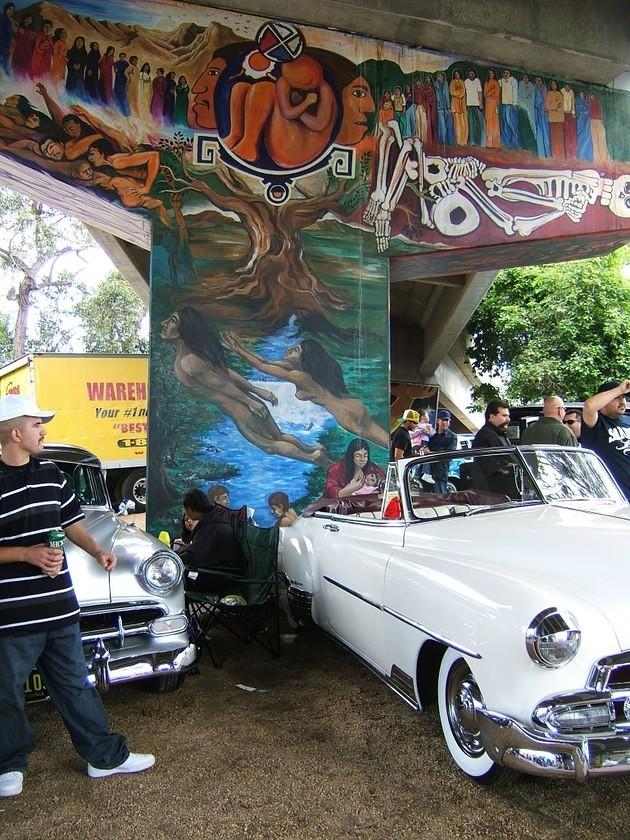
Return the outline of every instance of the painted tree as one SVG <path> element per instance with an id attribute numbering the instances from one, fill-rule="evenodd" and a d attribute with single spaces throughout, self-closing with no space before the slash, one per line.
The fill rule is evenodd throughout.
<path id="1" fill-rule="evenodd" d="M 234 170 L 220 165 L 210 174 L 201 174 L 186 165 L 184 153 L 178 155 L 171 149 L 172 169 L 165 168 L 171 202 L 179 230 L 194 253 L 194 232 L 197 224 L 207 226 L 207 214 L 189 215 L 184 218 L 181 211 L 181 196 L 197 193 L 203 195 L 217 210 L 236 215 L 247 236 L 248 243 L 231 271 L 197 278 L 197 289 L 182 300 L 221 320 L 223 325 L 238 324 L 242 331 L 272 332 L 285 324 L 294 314 L 312 329 L 336 330 L 327 318 L 333 311 L 346 309 L 350 303 L 345 295 L 334 290 L 319 278 L 305 256 L 301 233 L 328 215 L 345 220 L 356 210 L 369 187 L 369 162 L 362 159 L 357 179 L 351 180 L 339 179 L 329 170 L 309 180 L 310 189 L 302 182 L 293 185 L 294 197 L 278 206 L 269 203 L 259 189 Z"/>
<path id="2" fill-rule="evenodd" d="M 35 303 L 49 292 L 68 291 L 73 285 L 80 269 L 69 270 L 65 259 L 72 255 L 80 261 L 94 244 L 86 229 L 78 222 L 33 200 L 5 189 L 0 189 L 0 288 L 4 287 L 7 301 L 14 303 L 17 313 L 12 330 L 13 336 L 12 355 L 16 357 L 24 354 L 28 349 L 28 323 Z"/>
<path id="3" fill-rule="evenodd" d="M 607 256 L 576 262 L 510 269 L 501 272 L 468 325 L 471 341 L 469 354 L 476 373 L 503 377 L 506 381 L 505 398 L 522 402 L 539 402 L 543 396 L 556 393 L 569 400 L 582 400 L 593 393 L 601 382 L 607 379 L 627 377 L 630 366 L 630 278 L 625 276 L 624 267 L 630 263 L 630 247 L 626 246 Z M 496 394 L 496 389 L 486 386 L 477 396 L 480 403 Z"/>
<path id="4" fill-rule="evenodd" d="M 143 302 L 118 271 L 109 273 L 105 279 L 98 285 L 95 292 L 89 292 L 84 289 L 82 300 L 74 306 L 74 313 L 82 323 L 84 334 L 83 343 L 85 352 L 104 353 L 137 353 L 148 352 L 148 345 L 141 335 L 141 323 L 146 313 Z"/>

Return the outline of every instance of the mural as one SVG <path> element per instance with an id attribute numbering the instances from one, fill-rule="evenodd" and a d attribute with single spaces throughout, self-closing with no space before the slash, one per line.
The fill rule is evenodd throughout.
<path id="1" fill-rule="evenodd" d="M 259 524 L 270 524 L 281 512 L 299 510 L 323 492 L 369 492 L 386 465 L 388 440 L 388 255 L 462 247 L 630 228 L 630 97 L 626 94 L 515 68 L 499 68 L 340 33 L 202 7 L 150 0 L 133 3 L 112 0 L 105 10 L 93 0 L 67 0 L 61 3 L 5 4 L 0 19 L 0 153 L 153 220 L 150 410 L 149 528 L 172 528 L 181 518 L 181 495 L 193 485 L 206 490 L 220 485 L 233 507 L 248 504 Z"/>

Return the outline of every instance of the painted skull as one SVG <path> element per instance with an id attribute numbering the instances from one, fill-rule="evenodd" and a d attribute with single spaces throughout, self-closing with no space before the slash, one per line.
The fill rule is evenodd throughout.
<path id="1" fill-rule="evenodd" d="M 611 181 L 606 180 L 604 186 L 602 193 L 602 204 L 608 205 L 612 213 L 619 217 L 626 218 L 630 218 L 630 175 L 626 174 Z"/>

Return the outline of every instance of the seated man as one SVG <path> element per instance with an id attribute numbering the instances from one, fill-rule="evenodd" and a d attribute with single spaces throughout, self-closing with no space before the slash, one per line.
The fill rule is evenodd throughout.
<path id="1" fill-rule="evenodd" d="M 193 530 L 191 542 L 181 550 L 180 556 L 187 569 L 210 568 L 223 569 L 238 573 L 245 571 L 245 560 L 232 529 L 230 512 L 220 505 L 211 503 L 201 490 L 193 489 L 186 493 L 183 500 L 183 506 L 187 517 L 197 523 Z"/>

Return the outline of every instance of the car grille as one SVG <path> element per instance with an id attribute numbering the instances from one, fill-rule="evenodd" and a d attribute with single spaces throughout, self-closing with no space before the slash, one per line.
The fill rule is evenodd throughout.
<path id="1" fill-rule="evenodd" d="M 166 608 L 153 602 L 138 602 L 134 603 L 122 603 L 110 605 L 101 605 L 82 607 L 80 617 L 80 625 L 83 644 L 96 642 L 98 640 L 110 640 L 122 647 L 125 638 L 131 636 L 144 635 L 148 633 L 148 626 L 150 622 L 167 614 Z"/>
<path id="2" fill-rule="evenodd" d="M 615 711 L 615 729 L 627 732 L 630 728 L 630 651 L 624 651 L 620 653 L 600 659 L 593 667 L 586 687 L 602 692 L 606 691 L 610 692 Z"/>

